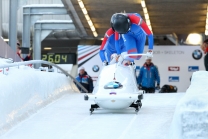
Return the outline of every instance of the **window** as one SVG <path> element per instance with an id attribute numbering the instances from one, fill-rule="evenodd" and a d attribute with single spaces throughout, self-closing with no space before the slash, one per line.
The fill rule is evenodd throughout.
<path id="1" fill-rule="evenodd" d="M 104 87 L 104 89 L 119 89 L 123 87 L 124 86 L 120 83 L 115 81 L 114 81 L 107 83 Z"/>

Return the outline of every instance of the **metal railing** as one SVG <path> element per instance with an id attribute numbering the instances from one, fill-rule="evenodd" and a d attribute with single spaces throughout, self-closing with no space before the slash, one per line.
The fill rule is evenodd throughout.
<path id="1" fill-rule="evenodd" d="M 47 61 L 39 60 L 29 60 L 31 61 L 18 62 L 5 64 L 1 64 L 0 67 L 0 68 L 5 69 L 3 68 L 15 67 L 19 67 L 21 65 L 29 65 L 33 64 L 31 65 L 38 64 L 44 64 L 49 65 L 55 67 L 59 70 L 64 74 L 67 76 L 69 76 L 82 90 L 86 93 L 88 93 L 87 89 L 84 88 L 76 79 L 63 69 L 55 64 Z"/>

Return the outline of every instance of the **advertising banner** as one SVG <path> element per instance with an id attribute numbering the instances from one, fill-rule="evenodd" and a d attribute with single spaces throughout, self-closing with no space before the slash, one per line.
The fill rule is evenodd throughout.
<path id="1" fill-rule="evenodd" d="M 158 68 L 160 75 L 161 81 L 160 85 L 161 87 L 165 84 L 177 86 L 178 90 L 178 92 L 185 92 L 188 87 L 189 87 L 190 83 L 190 79 L 192 75 L 193 72 L 201 70 L 205 70 L 204 63 L 204 55 L 199 46 L 155 46 L 154 49 L 154 53 L 152 61 Z M 99 47 L 101 46 L 89 46 L 85 45 L 87 46 L 79 46 L 78 49 L 78 62 L 79 68 L 83 66 L 90 76 L 92 76 L 95 82 L 97 78 L 102 67 L 102 63 L 99 56 Z M 136 61 L 135 62 L 136 66 L 136 71 L 137 75 L 139 74 L 139 70 L 143 65 L 145 61 L 145 56 L 143 56 L 140 60 Z M 147 51 L 148 47 L 145 47 L 144 54 Z"/>

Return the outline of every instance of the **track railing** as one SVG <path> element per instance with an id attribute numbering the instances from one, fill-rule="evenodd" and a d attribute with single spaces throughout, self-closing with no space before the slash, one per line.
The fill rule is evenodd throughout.
<path id="1" fill-rule="evenodd" d="M 3 69 L 4 72 L 4 68 L 14 67 L 18 67 L 18 69 L 20 65 L 29 65 L 33 64 L 31 65 L 38 64 L 44 64 L 49 65 L 55 67 L 59 70 L 64 74 L 67 76 L 68 76 L 82 89 L 85 93 L 89 93 L 88 92 L 77 80 L 76 82 L 76 79 L 63 69 L 55 64 L 47 61 L 39 60 L 29 60 L 31 61 L 17 62 L 13 63 L 3 64 L 0 65 L 0 69 Z"/>

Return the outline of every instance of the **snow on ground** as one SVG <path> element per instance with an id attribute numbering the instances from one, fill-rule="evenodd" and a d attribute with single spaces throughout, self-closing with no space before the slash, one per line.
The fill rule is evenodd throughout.
<path id="1" fill-rule="evenodd" d="M 51 72 L 44 72 L 38 71 L 27 66 L 20 66 L 19 69 L 16 67 L 9 68 L 8 74 L 6 75 L 0 72 L 0 135 L 6 132 L 15 125 L 19 122 L 25 119 L 47 104 L 55 100 L 62 95 L 69 92 L 73 91 L 70 84 L 70 79 L 64 75 L 59 73 Z M 0 65 L 5 64 L 4 60 L 0 59 Z"/>
<path id="2" fill-rule="evenodd" d="M 169 136 L 168 139 L 207 139 L 208 137 L 208 72 L 204 71 L 198 71 L 193 74 L 191 84 L 185 95 L 180 101 L 177 106 L 176 109 L 172 123 Z"/>
<path id="3" fill-rule="evenodd" d="M 159 94 L 144 94 L 143 106 L 138 115 L 136 115 L 133 108 L 123 110 L 113 111 L 100 109 L 96 110 L 90 117 L 89 111 L 90 105 L 93 102 L 83 100 L 84 95 L 77 93 L 71 93 L 63 96 L 59 99 L 43 108 L 29 118 L 22 122 L 17 126 L 16 126 L 4 135 L 0 137 L 0 139 L 131 139 L 135 138 L 146 139 L 168 139 L 167 136 L 172 119 L 173 114 L 177 103 L 184 94 L 185 93 Z"/>

